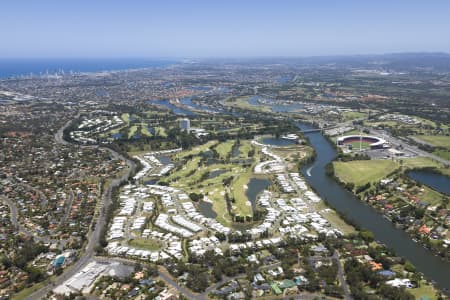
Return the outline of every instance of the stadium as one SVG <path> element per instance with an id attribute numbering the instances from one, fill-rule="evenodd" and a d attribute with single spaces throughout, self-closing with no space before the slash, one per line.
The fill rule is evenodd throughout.
<path id="1" fill-rule="evenodd" d="M 373 136 L 361 135 L 349 135 L 347 136 L 343 136 L 338 138 L 337 140 L 337 144 L 342 146 L 345 145 L 351 145 L 356 148 L 359 148 L 359 145 L 364 146 L 364 148 L 377 149 L 389 148 L 387 141 L 381 138 Z"/>

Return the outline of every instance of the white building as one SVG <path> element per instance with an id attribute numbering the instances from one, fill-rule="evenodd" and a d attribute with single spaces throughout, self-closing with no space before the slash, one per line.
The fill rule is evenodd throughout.
<path id="1" fill-rule="evenodd" d="M 180 129 L 183 130 L 184 130 L 188 132 L 190 131 L 190 120 L 188 118 L 184 118 L 180 120 Z"/>

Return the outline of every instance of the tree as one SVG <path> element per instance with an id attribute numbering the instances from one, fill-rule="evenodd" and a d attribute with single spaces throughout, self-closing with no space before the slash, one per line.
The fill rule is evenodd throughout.
<path id="1" fill-rule="evenodd" d="M 195 274 L 195 276 L 191 275 L 189 276 L 186 284 L 188 288 L 192 289 L 195 292 L 203 292 L 208 286 L 208 275 L 206 272 L 203 272 Z"/>
<path id="2" fill-rule="evenodd" d="M 197 202 L 203 198 L 203 195 L 201 194 L 194 193 L 190 193 L 189 196 L 192 201 Z"/>
<path id="3" fill-rule="evenodd" d="M 415 272 L 416 270 L 415 266 L 410 262 L 408 261 L 406 261 L 404 267 L 405 270 L 409 272 Z"/>
<path id="4" fill-rule="evenodd" d="M 367 242 L 372 242 L 374 239 L 374 234 L 371 232 L 366 230 L 362 230 L 361 232 L 360 230 L 360 237 L 363 239 Z"/>
<path id="5" fill-rule="evenodd" d="M 45 276 L 44 272 L 37 268 L 32 266 L 27 266 L 26 270 L 28 274 L 28 283 L 31 283 L 40 281 L 44 279 L 45 277 Z"/>

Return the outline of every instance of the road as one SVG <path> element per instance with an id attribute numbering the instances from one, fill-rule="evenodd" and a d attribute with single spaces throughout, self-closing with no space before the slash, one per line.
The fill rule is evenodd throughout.
<path id="1" fill-rule="evenodd" d="M 1 195 L 0 194 L 0 199 L 9 207 L 10 211 L 10 219 L 12 224 L 16 229 L 20 231 L 22 226 L 18 223 L 17 216 L 17 206 L 9 199 Z"/>
<path id="2" fill-rule="evenodd" d="M 316 261 L 320 261 L 329 260 L 327 261 L 335 260 L 338 267 L 338 271 L 337 276 L 344 293 L 345 299 L 348 300 L 352 300 L 351 294 L 344 277 L 344 272 L 340 259 L 340 255 L 339 253 L 336 249 L 333 254 L 334 255 L 330 257 L 314 256 L 309 257 L 310 262 Z"/>
<path id="3" fill-rule="evenodd" d="M 346 300 L 350 300 L 352 299 L 350 291 L 348 287 L 344 276 L 344 272 L 341 261 L 340 260 L 340 255 L 338 251 L 336 250 L 335 250 L 333 255 L 333 259 L 335 259 L 337 263 L 338 269 L 338 276 L 340 284 L 343 290 L 344 294 Z"/>
<path id="4" fill-rule="evenodd" d="M 79 118 L 81 114 L 80 113 L 65 123 L 64 126 L 59 129 L 55 135 L 55 141 L 60 144 L 64 145 L 68 145 L 71 144 L 63 139 L 63 134 L 64 130 L 70 126 L 74 121 L 74 120 Z"/>
<path id="5" fill-rule="evenodd" d="M 437 156 L 433 154 L 422 150 L 415 146 L 411 145 L 408 143 L 398 138 L 393 137 L 380 130 L 370 129 L 370 133 L 377 136 L 380 136 L 394 146 L 400 146 L 404 149 L 409 151 L 419 156 L 429 157 L 430 158 L 445 165 L 446 166 L 450 166 L 450 161 L 447 160 Z"/>
<path id="6" fill-rule="evenodd" d="M 5 204 L 9 206 L 10 210 L 10 219 L 13 226 L 21 233 L 27 236 L 33 237 L 34 240 L 37 241 L 44 243 L 57 243 L 61 241 L 62 240 L 54 240 L 47 236 L 48 237 L 43 237 L 39 236 L 35 233 L 30 232 L 29 230 L 18 222 L 18 215 L 17 206 L 9 199 L 5 197 L 0 195 L 0 200 L 2 200 Z"/>
<path id="7" fill-rule="evenodd" d="M 387 134 L 381 130 L 377 130 L 372 128 L 368 128 L 370 134 L 381 137 L 394 146 L 400 146 L 404 149 L 409 151 L 419 156 L 429 157 L 430 158 L 445 165 L 446 166 L 450 166 L 450 161 L 420 149 L 419 148 L 408 143 L 401 139 L 392 136 Z M 362 118 L 340 123 L 333 127 L 344 127 L 352 125 L 354 121 L 363 121 L 367 119 Z"/>
<path id="8" fill-rule="evenodd" d="M 61 219 L 60 224 L 59 226 L 63 226 L 64 224 L 67 220 L 73 203 L 74 197 L 75 197 L 74 194 L 73 190 L 71 189 L 69 193 L 69 197 L 67 201 L 66 202 L 66 206 L 64 215 Z"/>
<path id="9" fill-rule="evenodd" d="M 136 166 L 134 162 L 124 157 L 118 153 L 106 147 L 113 157 L 125 161 L 129 168 L 126 173 L 120 177 L 113 180 L 104 191 L 102 195 L 101 204 L 96 224 L 94 228 L 91 227 L 87 235 L 87 243 L 86 247 L 77 261 L 71 266 L 66 269 L 64 273 L 59 276 L 46 286 L 29 295 L 26 299 L 30 300 L 41 299 L 55 287 L 62 284 L 81 270 L 90 262 L 95 258 L 95 252 L 102 230 L 106 225 L 106 215 L 107 209 L 111 203 L 111 194 L 113 188 L 128 180 L 132 173 L 136 172 Z M 207 294 L 221 285 L 216 284 L 210 287 L 202 294 L 195 294 L 186 288 L 178 284 L 175 279 L 162 268 L 159 271 L 159 276 L 168 284 L 172 286 L 185 296 L 191 299 L 197 299 L 202 300 L 207 299 Z M 55 135 L 56 142 L 63 145 L 68 145 L 69 143 L 63 139 L 63 133 L 66 128 L 72 124 L 73 120 L 69 120 L 64 126 L 59 129 Z M 310 294 L 296 294 L 286 298 L 305 299 L 312 299 L 318 296 Z M 233 277 L 224 279 L 222 283 L 244 276 L 244 273 Z M 79 146 L 82 147 L 97 148 L 100 146 Z M 121 260 L 114 258 L 108 258 L 109 261 L 114 260 Z M 13 209 L 11 209 L 13 215 L 18 216 L 13 213 Z"/>
<path id="10" fill-rule="evenodd" d="M 105 189 L 102 195 L 102 199 L 101 200 L 102 206 L 99 210 L 99 214 L 94 229 L 91 227 L 87 235 L 87 245 L 79 259 L 62 274 L 52 281 L 52 283 L 44 287 L 29 295 L 26 299 L 29 300 L 41 299 L 56 286 L 60 285 L 82 269 L 93 259 L 98 242 L 103 229 L 106 225 L 106 215 L 107 209 L 111 203 L 111 197 L 112 189 L 118 186 L 123 182 L 127 181 L 130 176 L 136 171 L 136 164 L 132 161 L 124 157 L 120 154 L 108 148 L 105 148 L 116 158 L 125 161 L 128 166 L 128 170 L 120 177 L 113 180 Z M 55 135 L 56 142 L 60 144 L 66 145 L 69 143 L 63 139 L 63 132 L 74 120 L 70 120 L 61 128 L 58 131 Z"/>
<path id="11" fill-rule="evenodd" d="M 169 285 L 173 287 L 184 296 L 190 299 L 201 300 L 207 299 L 201 294 L 196 294 L 184 287 L 178 284 L 174 278 L 170 275 L 164 267 L 159 266 L 158 272 L 158 276 Z M 139 261 L 139 262 L 131 259 L 116 257 L 106 257 L 96 256 L 94 259 L 98 262 L 111 262 L 113 261 L 122 263 L 128 265 L 145 264 L 145 262 Z"/>

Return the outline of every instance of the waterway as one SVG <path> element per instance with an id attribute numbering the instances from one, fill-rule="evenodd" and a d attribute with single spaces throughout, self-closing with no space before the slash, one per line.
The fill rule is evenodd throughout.
<path id="1" fill-rule="evenodd" d="M 239 157 L 240 153 L 240 146 L 238 145 L 233 145 L 232 150 L 232 157 Z"/>
<path id="2" fill-rule="evenodd" d="M 150 104 L 154 104 L 166 107 L 167 108 L 177 115 L 188 116 L 192 116 L 196 115 L 196 113 L 192 111 L 178 107 L 169 102 L 169 100 L 151 100 L 147 102 Z"/>
<path id="3" fill-rule="evenodd" d="M 418 271 L 422 272 L 427 278 L 436 282 L 439 287 L 443 288 L 450 289 L 450 264 L 439 257 L 435 256 L 428 250 L 419 244 L 413 242 L 410 236 L 402 230 L 397 228 L 379 213 L 358 199 L 325 173 L 325 166 L 335 158 L 337 153 L 330 143 L 326 140 L 322 134 L 318 132 L 305 134 L 316 151 L 317 156 L 314 162 L 303 167 L 301 171 L 309 185 L 313 187 L 322 198 L 327 200 L 330 205 L 336 210 L 346 215 L 363 228 L 372 231 L 376 239 L 393 249 L 397 255 L 405 257 L 415 265 Z M 311 129 L 309 125 L 298 125 L 303 130 Z"/>
<path id="4" fill-rule="evenodd" d="M 214 170 L 210 172 L 208 178 L 211 179 L 221 175 L 222 174 L 226 173 L 227 171 L 228 170 L 218 169 L 216 170 Z"/>
<path id="5" fill-rule="evenodd" d="M 258 95 L 255 95 L 250 98 L 247 102 L 252 105 L 257 106 L 261 105 L 268 106 L 270 107 L 273 112 L 291 112 L 297 110 L 303 109 L 304 105 L 300 103 L 282 103 L 270 98 L 264 98 Z M 260 101 L 261 99 L 262 103 Z"/>
<path id="6" fill-rule="evenodd" d="M 172 160 L 170 156 L 162 155 L 163 156 L 158 156 L 156 157 L 163 165 L 167 165 L 172 163 Z"/>
<path id="7" fill-rule="evenodd" d="M 271 183 L 271 181 L 267 179 L 259 178 L 251 178 L 248 184 L 248 188 L 245 193 L 248 199 L 251 203 L 253 211 L 257 210 L 256 209 L 256 199 L 259 193 L 260 193 L 268 187 Z"/>
<path id="8" fill-rule="evenodd" d="M 296 141 L 287 139 L 278 138 L 268 137 L 264 137 L 266 138 L 262 138 L 261 141 L 262 143 L 267 145 L 276 146 L 282 147 L 289 146 L 296 144 Z"/>
<path id="9" fill-rule="evenodd" d="M 211 113 L 218 113 L 221 111 L 218 109 L 213 109 L 209 107 L 197 104 L 192 101 L 192 98 L 188 97 L 186 97 L 180 100 L 180 102 L 184 105 L 193 109 L 195 109 Z"/>
<path id="10" fill-rule="evenodd" d="M 336 210 L 346 215 L 363 228 L 373 232 L 376 239 L 395 251 L 397 255 L 405 257 L 415 265 L 418 271 L 423 273 L 427 278 L 436 282 L 438 287 L 447 289 L 447 294 L 450 289 L 450 264 L 438 257 L 434 256 L 431 252 L 420 245 L 412 241 L 411 237 L 404 231 L 395 227 L 391 222 L 386 219 L 379 213 L 358 199 L 325 173 L 325 167 L 329 162 L 333 161 L 337 154 L 335 150 L 320 132 L 305 133 L 315 150 L 317 155 L 314 162 L 303 167 L 301 171 L 309 185 L 315 188 L 319 195 L 324 199 Z M 255 208 L 256 200 L 257 195 L 269 185 L 271 181 L 268 181 L 267 185 L 262 182 L 254 181 L 259 179 L 254 178 L 249 182 L 246 194 L 248 198 L 252 203 L 252 207 Z M 213 207 L 210 203 L 205 204 L 199 203 L 199 208 L 202 213 L 215 213 L 212 209 L 208 210 L 208 206 Z M 303 130 L 315 129 L 307 124 L 302 124 L 298 127 Z"/>
<path id="11" fill-rule="evenodd" d="M 435 172 L 423 170 L 416 170 L 407 172 L 408 177 L 437 191 L 443 194 L 450 195 L 450 177 Z"/>
<path id="12" fill-rule="evenodd" d="M 198 202 L 198 208 L 201 214 L 209 218 L 216 218 L 217 216 L 217 214 L 213 209 L 212 203 L 201 200 L 201 201 Z"/>

